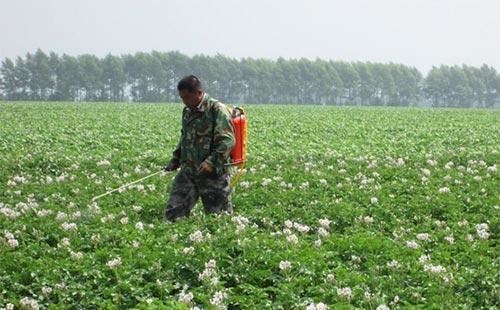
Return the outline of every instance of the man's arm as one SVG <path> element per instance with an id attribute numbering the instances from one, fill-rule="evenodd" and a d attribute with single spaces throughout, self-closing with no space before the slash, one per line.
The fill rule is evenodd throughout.
<path id="1" fill-rule="evenodd" d="M 215 121 L 213 143 L 214 143 L 213 148 L 211 153 L 205 161 L 208 164 L 214 168 L 218 174 L 222 174 L 224 170 L 224 165 L 232 150 L 235 144 L 235 138 L 233 126 L 231 120 L 231 116 L 228 110 L 222 105 L 217 104 L 214 106 L 216 118 Z"/>

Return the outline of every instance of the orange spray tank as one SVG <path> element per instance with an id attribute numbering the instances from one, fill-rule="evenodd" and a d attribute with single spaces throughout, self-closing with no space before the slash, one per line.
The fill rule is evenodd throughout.
<path id="1" fill-rule="evenodd" d="M 232 114 L 232 121 L 235 133 L 235 145 L 232 151 L 231 150 L 232 165 L 242 167 L 244 166 L 246 159 L 246 154 L 248 139 L 247 124 L 247 120 L 245 111 L 239 107 L 233 107 Z"/>

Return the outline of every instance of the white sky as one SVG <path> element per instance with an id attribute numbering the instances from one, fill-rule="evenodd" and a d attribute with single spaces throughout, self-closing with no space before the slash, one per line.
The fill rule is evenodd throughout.
<path id="1" fill-rule="evenodd" d="M 305 1 L 265 0 L 240 1 L 236 0 L 75 0 L 0 0 L 0 58 L 22 56 L 39 48 L 47 52 L 52 51 L 74 55 L 89 53 L 101 56 L 111 53 L 117 55 L 126 53 L 177 50 L 188 55 L 201 54 L 214 55 L 218 53 L 232 57 L 297 58 L 301 57 L 353 61 L 394 62 L 415 66 L 425 74 L 433 65 L 448 64 L 491 65 L 500 71 L 500 0 L 309 0 Z"/>

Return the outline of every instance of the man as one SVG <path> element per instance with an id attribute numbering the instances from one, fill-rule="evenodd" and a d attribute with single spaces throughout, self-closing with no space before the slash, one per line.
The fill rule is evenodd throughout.
<path id="1" fill-rule="evenodd" d="M 223 211 L 232 212 L 230 179 L 228 167 L 231 162 L 230 153 L 235 144 L 234 129 L 231 120 L 231 115 L 225 106 L 205 93 L 199 80 L 194 74 L 183 78 L 178 84 L 177 88 L 180 96 L 185 106 L 182 115 L 182 127 L 180 140 L 170 162 L 164 169 L 169 172 L 181 168 L 174 180 L 172 188 L 165 212 L 165 220 L 172 221 L 179 217 L 189 216 L 192 209 L 201 195 L 205 213 L 219 213 Z"/>

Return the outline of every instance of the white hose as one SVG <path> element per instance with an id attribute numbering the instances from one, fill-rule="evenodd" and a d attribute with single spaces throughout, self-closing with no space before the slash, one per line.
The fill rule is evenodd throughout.
<path id="1" fill-rule="evenodd" d="M 127 184 L 121 186 L 115 189 L 109 191 L 105 193 L 95 197 L 93 197 L 91 201 L 93 202 L 100 198 L 101 198 L 110 194 L 116 191 L 118 191 L 122 189 L 124 189 L 131 185 L 139 182 L 163 172 L 163 170 L 161 170 L 157 172 L 149 175 L 140 179 Z"/>

